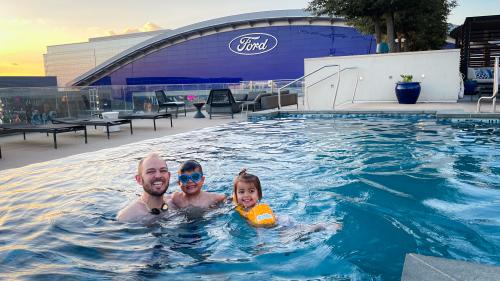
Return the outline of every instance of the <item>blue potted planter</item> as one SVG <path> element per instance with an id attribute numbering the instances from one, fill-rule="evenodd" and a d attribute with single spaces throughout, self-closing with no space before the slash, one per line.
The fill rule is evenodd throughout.
<path id="1" fill-rule="evenodd" d="M 399 103 L 402 104 L 415 104 L 419 96 L 421 89 L 420 82 L 397 82 L 396 85 L 395 89 L 397 98 Z"/>

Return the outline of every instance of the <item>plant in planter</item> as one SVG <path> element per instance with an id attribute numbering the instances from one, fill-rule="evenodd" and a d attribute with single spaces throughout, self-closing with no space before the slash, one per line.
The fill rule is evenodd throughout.
<path id="1" fill-rule="evenodd" d="M 395 90 L 398 101 L 401 104 L 415 104 L 419 96 L 421 88 L 420 82 L 413 82 L 413 76 L 408 74 L 401 74 L 402 81 L 397 82 L 396 85 Z"/>

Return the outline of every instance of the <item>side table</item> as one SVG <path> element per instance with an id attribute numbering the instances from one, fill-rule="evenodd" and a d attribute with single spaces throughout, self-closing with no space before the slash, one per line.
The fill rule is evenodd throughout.
<path id="1" fill-rule="evenodd" d="M 206 102 L 196 102 L 198 103 L 194 103 L 192 104 L 196 107 L 197 111 L 193 118 L 205 118 L 205 117 L 201 111 L 201 109 L 205 103 Z"/>

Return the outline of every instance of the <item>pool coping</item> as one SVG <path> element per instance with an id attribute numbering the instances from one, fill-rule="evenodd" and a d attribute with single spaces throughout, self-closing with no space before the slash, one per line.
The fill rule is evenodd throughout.
<path id="1" fill-rule="evenodd" d="M 438 281 L 461 280 L 475 280 L 479 281 L 496 280 L 500 280 L 500 266 L 494 266 L 496 265 L 474 263 L 457 260 L 422 255 L 420 254 L 411 253 L 406 255 L 401 280 L 404 281 Z"/>
<path id="2" fill-rule="evenodd" d="M 469 121 L 485 123 L 500 123 L 500 113 L 483 112 L 477 113 L 469 113 L 461 111 L 445 110 L 415 110 L 411 111 L 405 110 L 352 110 L 318 111 L 296 110 L 265 110 L 267 111 L 253 112 L 248 114 L 247 119 L 250 121 L 255 120 L 281 118 L 279 116 L 300 115 L 337 115 L 341 116 L 346 115 L 371 115 L 378 116 L 376 115 L 393 116 L 419 116 L 434 117 L 439 120 L 444 120 L 454 122 L 467 122 Z"/>

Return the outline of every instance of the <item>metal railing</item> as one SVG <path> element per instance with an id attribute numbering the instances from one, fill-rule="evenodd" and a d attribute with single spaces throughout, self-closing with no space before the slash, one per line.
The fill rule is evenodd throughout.
<path id="1" fill-rule="evenodd" d="M 487 100 L 491 99 L 492 101 L 492 105 L 491 112 L 495 113 L 496 109 L 496 101 L 498 93 L 498 89 L 499 85 L 498 83 L 499 75 L 498 71 L 499 67 L 499 56 L 495 57 L 494 69 L 493 82 L 493 92 L 492 96 L 488 97 L 482 97 L 478 99 L 477 105 L 476 112 L 480 112 L 481 101 L 483 100 Z"/>
<path id="2" fill-rule="evenodd" d="M 332 64 L 330 65 L 326 65 L 319 68 L 315 70 L 314 71 L 300 77 L 286 84 L 278 89 L 278 109 L 281 109 L 281 90 L 313 74 L 323 69 L 336 66 L 338 67 L 338 71 L 336 72 L 340 72 L 340 65 L 336 64 Z"/>
<path id="3" fill-rule="evenodd" d="M 276 81 L 266 80 L 264 81 L 243 81 L 239 83 L 180 84 L 134 85 L 120 85 L 73 87 L 30 87 L 0 88 L 0 123 L 22 123 L 41 124 L 50 121 L 51 116 L 68 117 L 83 117 L 87 118 L 98 112 L 107 111 L 129 112 L 136 111 L 156 111 L 158 107 L 154 90 L 166 90 L 168 96 L 174 97 L 179 101 L 185 102 L 188 109 L 194 110 L 193 103 L 206 99 L 211 89 L 229 88 L 236 95 L 240 94 L 244 95 L 256 91 L 273 92 L 278 86 L 289 81 Z"/>
<path id="4" fill-rule="evenodd" d="M 332 106 L 332 110 L 334 110 L 335 106 L 341 79 L 340 80 L 340 75 L 343 71 L 356 69 L 356 70 L 360 69 L 357 67 L 348 67 L 341 69 L 338 71 L 310 85 L 308 85 L 306 89 L 315 85 L 333 76 L 338 74 L 337 84 L 335 93 Z M 357 90 L 358 83 L 359 71 L 358 70 L 356 77 L 356 82 L 351 100 L 351 102 L 354 102 L 355 95 Z M 308 98 L 306 102 L 308 103 Z"/>

